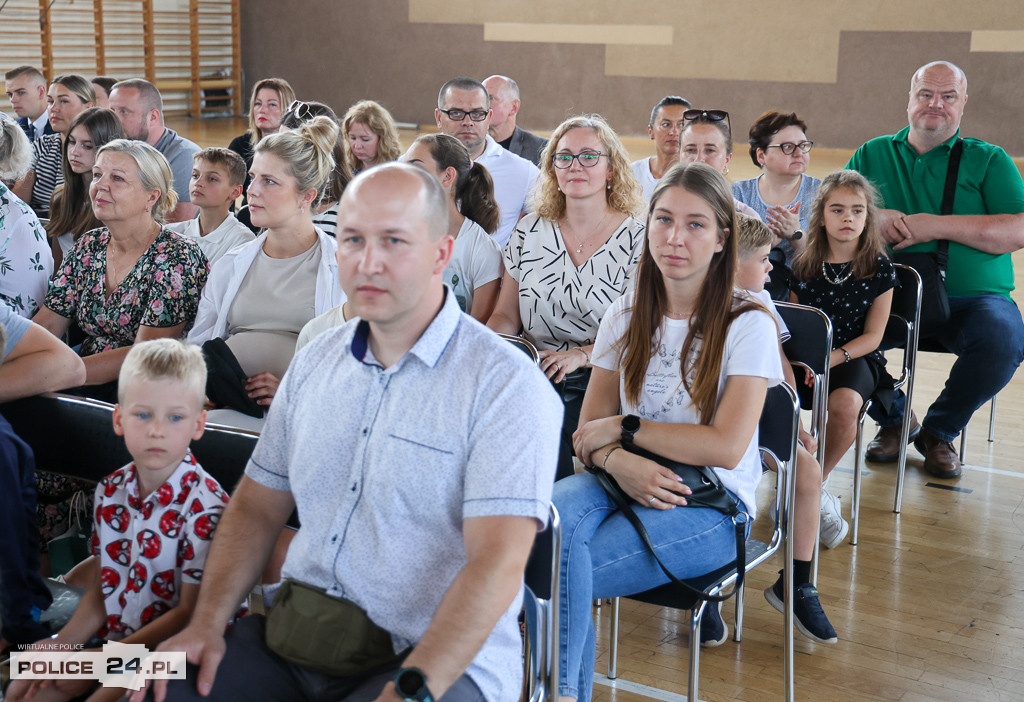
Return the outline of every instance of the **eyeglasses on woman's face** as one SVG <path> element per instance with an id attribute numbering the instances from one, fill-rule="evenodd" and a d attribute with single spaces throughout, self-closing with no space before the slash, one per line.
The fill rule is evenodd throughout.
<path id="1" fill-rule="evenodd" d="M 805 140 L 797 143 L 791 142 L 785 142 L 778 144 L 769 144 L 765 149 L 775 148 L 779 148 L 784 155 L 791 155 L 798 149 L 805 154 L 810 152 L 813 146 L 814 142 L 809 140 Z"/>
<path id="2" fill-rule="evenodd" d="M 603 153 L 595 151 L 586 151 L 578 154 L 564 153 L 557 153 L 552 156 L 553 164 L 555 168 L 562 169 L 570 168 L 574 160 L 578 161 L 581 166 L 585 168 L 591 168 L 597 165 Z"/>

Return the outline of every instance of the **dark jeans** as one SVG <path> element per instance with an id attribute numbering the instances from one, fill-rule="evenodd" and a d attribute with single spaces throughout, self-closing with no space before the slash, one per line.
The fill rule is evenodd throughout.
<path id="1" fill-rule="evenodd" d="M 0 620 L 3 626 L 0 635 L 12 643 L 31 643 L 51 634 L 48 629 L 34 621 L 31 615 L 33 607 L 44 610 L 51 604 L 52 596 L 38 572 L 40 567 L 38 531 L 36 520 L 36 500 L 34 459 L 30 448 L 13 431 L 9 423 L 0 415 L 0 536 Z"/>
<path id="2" fill-rule="evenodd" d="M 370 702 L 375 699 L 383 688 L 394 676 L 395 670 L 364 678 L 339 678 L 301 669 L 278 656 L 265 645 L 265 618 L 261 615 L 250 615 L 238 620 L 226 634 L 227 650 L 221 662 L 209 697 L 201 697 L 194 686 L 199 667 L 187 665 L 187 680 L 169 680 L 166 701 L 173 702 L 185 701 L 206 702 L 249 700 L 295 702 L 299 700 L 322 701 Z M 468 676 L 462 675 L 438 702 L 485 702 L 481 692 Z M 146 700 L 152 700 L 151 690 Z"/>
<path id="3" fill-rule="evenodd" d="M 958 357 L 952 368 L 943 390 L 930 407 L 922 423 L 929 433 L 941 440 L 952 442 L 968 423 L 973 413 L 1005 387 L 1024 358 L 1024 322 L 1015 303 L 1000 295 L 989 294 L 976 296 L 949 298 L 951 318 L 946 330 L 930 339 Z M 896 392 L 888 414 L 873 405 L 869 415 L 885 428 L 901 424 L 905 408 L 905 397 L 902 392 Z"/>

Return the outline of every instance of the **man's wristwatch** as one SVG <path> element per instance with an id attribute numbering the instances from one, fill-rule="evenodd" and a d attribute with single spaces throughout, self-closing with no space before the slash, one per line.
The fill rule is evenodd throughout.
<path id="1" fill-rule="evenodd" d="M 621 440 L 624 446 L 631 446 L 635 435 L 640 428 L 640 418 L 635 415 L 627 415 L 622 418 L 620 426 L 621 430 Z"/>
<path id="2" fill-rule="evenodd" d="M 436 702 L 428 688 L 426 676 L 418 667 L 405 667 L 398 670 L 394 679 L 395 688 L 398 695 L 403 700 L 415 702 Z"/>

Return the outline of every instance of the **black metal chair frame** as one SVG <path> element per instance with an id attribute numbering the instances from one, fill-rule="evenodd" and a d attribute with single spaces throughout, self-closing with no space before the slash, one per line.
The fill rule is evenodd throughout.
<path id="1" fill-rule="evenodd" d="M 919 334 L 919 319 L 921 300 L 921 279 L 917 271 L 908 266 L 893 263 L 900 286 L 894 290 L 891 310 L 884 337 L 886 345 L 903 349 L 901 375 L 895 380 L 894 387 L 903 390 L 906 397 L 906 409 L 901 427 L 900 451 L 897 466 L 897 481 L 894 497 L 893 513 L 900 513 L 904 485 L 909 436 Z M 865 460 L 863 448 L 863 435 L 864 425 L 871 402 L 870 397 L 863 405 L 859 414 L 855 448 L 854 484 L 850 544 L 858 544 L 862 473 Z"/>
<path id="2" fill-rule="evenodd" d="M 539 353 L 536 347 L 528 340 L 520 336 L 504 334 L 498 333 L 499 337 L 509 342 L 528 355 L 535 364 L 539 365 L 540 359 Z"/>
<path id="3" fill-rule="evenodd" d="M 524 691 L 522 698 L 525 702 L 544 702 L 558 698 L 558 643 L 561 546 L 561 527 L 559 515 L 555 507 L 550 505 L 548 522 L 544 530 L 538 532 L 526 568 L 523 606 L 526 626 Z"/>

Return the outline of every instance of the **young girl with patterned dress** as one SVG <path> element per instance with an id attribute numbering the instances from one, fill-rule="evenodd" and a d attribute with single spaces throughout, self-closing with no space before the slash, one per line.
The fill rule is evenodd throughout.
<path id="1" fill-rule="evenodd" d="M 891 401 L 892 379 L 885 370 L 883 355 L 878 351 L 889 316 L 896 277 L 892 263 L 885 254 L 885 245 L 878 227 L 875 190 L 864 177 L 852 170 L 843 170 L 831 174 L 823 180 L 811 214 L 806 248 L 794 260 L 793 301 L 820 309 L 830 317 L 833 327 L 825 453 L 822 465 L 824 481 L 855 440 L 859 410 L 868 398 L 886 405 Z M 839 499 L 822 488 L 821 535 L 825 542 L 845 530 Z"/>

